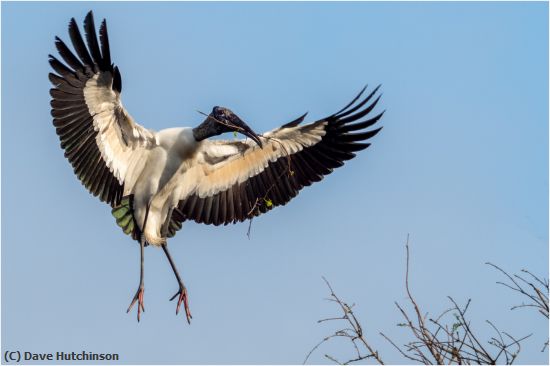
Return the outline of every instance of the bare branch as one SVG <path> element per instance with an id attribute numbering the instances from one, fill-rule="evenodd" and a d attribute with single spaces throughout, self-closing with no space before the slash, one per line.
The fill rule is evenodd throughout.
<path id="1" fill-rule="evenodd" d="M 406 246 L 406 259 L 405 288 L 408 301 L 412 308 L 412 315 L 402 306 L 396 302 L 396 306 L 405 321 L 400 326 L 407 328 L 412 334 L 413 339 L 400 347 L 383 333 L 379 334 L 384 338 L 404 357 L 411 361 L 419 362 L 423 364 L 494 364 L 499 363 L 512 364 L 521 350 L 519 343 L 527 338 L 515 339 L 507 333 L 500 331 L 492 322 L 486 321 L 494 332 L 494 336 L 484 343 L 481 342 L 478 336 L 474 331 L 466 315 L 472 300 L 468 299 L 465 305 L 461 306 L 451 297 L 447 297 L 453 305 L 434 318 L 428 317 L 428 313 L 421 309 L 410 288 L 410 259 L 409 236 L 407 236 Z M 512 284 L 506 284 L 513 289 L 521 288 L 521 281 L 508 276 Z M 485 344 L 497 349 L 494 353 Z M 512 341 L 507 342 L 505 337 Z"/>
<path id="2" fill-rule="evenodd" d="M 378 364 L 383 365 L 384 363 L 377 352 L 366 339 L 361 325 L 353 311 L 354 304 L 350 305 L 340 299 L 335 293 L 332 287 L 326 278 L 322 277 L 330 292 L 330 298 L 326 299 L 337 304 L 342 314 L 340 317 L 331 317 L 318 320 L 318 323 L 336 321 L 334 322 L 344 321 L 348 325 L 337 330 L 331 335 L 326 337 L 311 350 L 304 361 L 305 364 L 313 352 L 319 348 L 324 343 L 333 338 L 340 337 L 346 338 L 351 341 L 356 357 L 350 359 L 344 362 L 340 362 L 335 358 L 325 353 L 325 357 L 333 362 L 346 365 L 364 360 L 368 358 L 374 358 Z"/>
<path id="3" fill-rule="evenodd" d="M 493 334 L 488 340 L 481 340 L 466 316 L 472 302 L 469 298 L 462 307 L 451 296 L 447 296 L 452 306 L 442 312 L 438 316 L 432 317 L 419 306 L 410 287 L 410 261 L 409 234 L 405 246 L 406 252 L 405 289 L 409 306 L 405 307 L 395 302 L 397 308 L 403 318 L 403 323 L 397 324 L 411 333 L 413 339 L 400 346 L 382 332 L 378 333 L 407 360 L 424 364 L 513 364 L 521 350 L 521 343 L 528 338 L 531 334 L 518 339 L 501 330 L 491 320 L 485 320 Z M 344 338 L 352 343 L 354 356 L 343 362 L 325 353 L 326 358 L 337 364 L 350 364 L 371 358 L 380 364 L 384 364 L 379 354 L 367 341 L 364 330 L 350 305 L 340 299 L 335 293 L 327 279 L 322 277 L 331 293 L 327 300 L 338 305 L 341 315 L 318 320 L 318 323 L 331 322 L 345 322 L 346 326 L 340 328 L 317 344 L 308 354 L 304 361 L 304 365 L 313 352 L 319 349 L 321 345 L 335 338 Z M 498 283 L 527 297 L 530 301 L 514 307 L 535 307 L 548 319 L 548 280 L 539 278 L 526 270 L 522 270 L 526 277 L 509 274 L 494 264 L 488 263 L 505 275 L 507 281 Z M 549 344 L 548 340 L 541 351 L 545 351 Z"/>
<path id="4" fill-rule="evenodd" d="M 549 318 L 549 283 L 548 279 L 538 277 L 528 270 L 522 268 L 521 272 L 527 275 L 529 279 L 523 277 L 517 274 L 511 275 L 498 266 L 491 263 L 486 263 L 501 272 L 508 279 L 510 283 L 507 283 L 498 281 L 497 283 L 523 295 L 523 297 L 530 301 L 527 303 L 523 303 L 511 307 L 511 311 L 520 308 L 534 308 L 547 319 Z M 549 343 L 548 338 L 542 349 L 542 353 L 545 351 Z"/>

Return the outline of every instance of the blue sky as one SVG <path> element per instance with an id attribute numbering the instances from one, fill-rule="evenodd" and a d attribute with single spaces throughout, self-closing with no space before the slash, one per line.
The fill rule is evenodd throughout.
<path id="1" fill-rule="evenodd" d="M 2 3 L 2 346 L 4 350 L 43 352 L 70 351 L 118 352 L 123 363 L 301 363 L 311 347 L 336 327 L 315 324 L 318 319 L 338 314 L 332 304 L 322 300 L 329 294 L 320 276 L 326 276 L 340 296 L 353 303 L 371 341 L 388 363 L 404 362 L 378 334 L 380 330 L 402 344 L 406 339 L 394 301 L 404 303 L 405 237 L 411 235 L 411 287 L 423 309 L 434 315 L 448 307 L 447 294 L 462 303 L 471 298 L 471 319 L 485 340 L 492 334 L 484 319 L 517 336 L 535 333 L 523 346 L 520 363 L 547 363 L 548 353 L 540 353 L 549 328 L 540 315 L 528 310 L 508 310 L 523 300 L 495 282 L 503 277 L 483 263 L 490 261 L 513 273 L 525 268 L 546 277 L 548 272 L 548 4 L 541 3 Z M 64 158 L 50 118 L 47 53 L 54 53 L 54 35 L 67 40 L 67 23 L 74 16 L 80 25 L 88 9 L 108 21 L 112 58 L 122 71 L 124 104 L 136 120 L 151 129 L 197 125 L 203 118 L 195 110 L 209 111 L 215 104 L 229 107 L 258 132 L 269 130 L 308 111 L 311 122 L 341 109 L 362 86 L 382 84 L 383 131 L 373 139 L 373 146 L 321 182 L 308 188 L 287 205 L 254 220 L 250 241 L 246 235 L 248 223 L 218 228 L 188 222 L 169 245 L 189 290 L 193 321 L 190 327 L 168 299 L 178 288 L 161 250 L 147 247 L 145 261 L 145 313 L 140 324 L 125 312 L 138 284 L 139 247 L 117 228 L 108 206 L 86 193 Z M 311 363 L 326 363 L 325 352 L 343 358 L 353 352 L 348 343 L 332 343 L 311 356 Z"/>

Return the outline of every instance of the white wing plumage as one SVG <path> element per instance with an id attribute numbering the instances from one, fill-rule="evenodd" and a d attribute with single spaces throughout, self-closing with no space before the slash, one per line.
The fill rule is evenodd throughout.
<path id="1" fill-rule="evenodd" d="M 286 204 L 289 200 L 296 196 L 303 187 L 320 180 L 348 160 L 354 157 L 356 152 L 367 148 L 370 144 L 365 141 L 377 134 L 381 128 L 366 130 L 380 119 L 383 112 L 372 117 L 367 117 L 377 104 L 379 97 L 367 105 L 377 92 L 378 87 L 365 98 L 358 102 L 364 90 L 350 103 L 340 111 L 328 117 L 309 124 L 300 125 L 305 115 L 261 136 L 263 149 L 251 140 L 231 141 L 203 141 L 188 168 L 172 179 L 166 187 L 166 193 L 171 192 L 174 209 L 172 221 L 177 222 L 192 220 L 202 223 L 220 225 L 252 218 L 277 206 Z"/>
<path id="2" fill-rule="evenodd" d="M 120 102 L 121 80 L 119 69 L 111 63 L 107 29 L 105 21 L 100 25 L 100 39 L 98 43 L 92 14 L 88 13 L 84 23 L 85 34 L 87 42 L 87 47 L 73 18 L 69 24 L 69 33 L 76 55 L 57 37 L 56 46 L 65 63 L 50 55 L 50 63 L 57 74 L 50 73 L 49 77 L 54 86 L 50 91 L 52 98 L 51 104 L 55 127 L 66 156 L 71 163 L 77 176 L 91 193 L 114 206 L 118 203 L 125 192 L 131 189 L 145 162 L 149 150 L 156 145 L 155 132 L 148 130 L 136 123 Z"/>

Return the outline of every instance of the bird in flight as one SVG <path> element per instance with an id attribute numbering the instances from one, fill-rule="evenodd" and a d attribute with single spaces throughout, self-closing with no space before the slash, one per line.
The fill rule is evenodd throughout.
<path id="1" fill-rule="evenodd" d="M 54 87 L 50 90 L 53 121 L 63 149 L 79 180 L 92 194 L 110 205 L 117 225 L 140 244 L 140 283 L 127 311 L 128 313 L 137 301 L 137 320 L 144 309 L 144 246 L 162 247 L 180 287 L 171 300 L 177 299 L 176 315 L 183 303 L 187 321 L 191 319 L 187 290 L 168 250 L 167 239 L 173 237 L 185 221 L 217 225 L 241 222 L 286 204 L 304 187 L 318 181 L 371 144 L 364 142 L 376 135 L 381 128 L 367 130 L 380 119 L 384 111 L 374 116 L 372 112 L 380 98 L 377 94 L 379 86 L 362 98 L 366 87 L 346 106 L 330 116 L 308 124 L 302 124 L 305 115 L 261 135 L 256 134 L 245 122 L 229 109 L 216 106 L 197 127 L 179 127 L 155 131 L 145 128 L 136 122 L 121 103 L 122 80 L 120 71 L 112 62 L 106 20 L 100 24 L 98 38 L 91 10 L 84 19 L 84 39 L 73 17 L 69 22 L 68 31 L 73 51 L 59 38 L 55 37 L 55 45 L 62 60 L 49 54 L 49 62 L 54 71 L 48 77 Z M 226 132 L 240 133 L 246 138 L 241 140 L 209 140 L 209 138 Z"/>

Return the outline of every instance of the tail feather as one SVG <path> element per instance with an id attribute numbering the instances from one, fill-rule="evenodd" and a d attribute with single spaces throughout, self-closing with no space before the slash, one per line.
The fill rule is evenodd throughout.
<path id="1" fill-rule="evenodd" d="M 139 240 L 141 234 L 138 227 L 135 222 L 133 214 L 133 196 L 126 196 L 121 199 L 120 205 L 115 207 L 111 211 L 112 215 L 115 217 L 117 225 L 121 228 L 126 235 L 131 235 L 134 240 Z"/>

